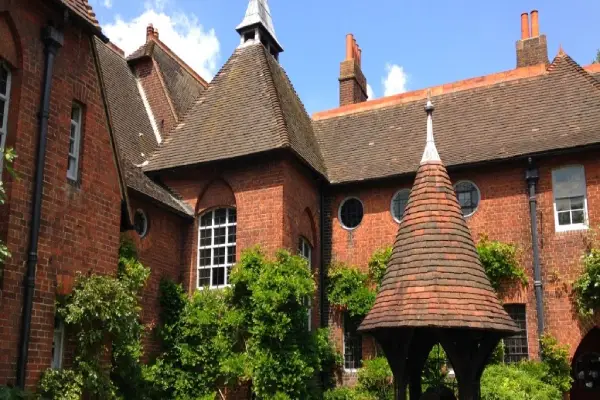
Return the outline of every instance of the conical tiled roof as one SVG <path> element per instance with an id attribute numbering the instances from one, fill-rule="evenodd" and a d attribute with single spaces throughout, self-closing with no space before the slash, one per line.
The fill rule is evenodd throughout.
<path id="1" fill-rule="evenodd" d="M 452 185 L 446 170 L 439 157 L 426 156 L 432 154 L 433 134 L 431 130 L 431 138 L 418 171 L 396 239 L 391 258 L 374 306 L 359 327 L 364 332 L 385 328 L 462 328 L 515 332 L 518 328 L 502 307 L 483 269 L 469 229 L 464 219 Z"/>

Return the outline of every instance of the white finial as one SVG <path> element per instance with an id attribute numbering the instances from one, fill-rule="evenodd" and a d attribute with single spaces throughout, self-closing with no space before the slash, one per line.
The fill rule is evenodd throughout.
<path id="1" fill-rule="evenodd" d="M 441 161 L 441 160 L 436 147 L 433 134 L 433 129 L 432 116 L 434 109 L 434 107 L 429 97 L 426 105 L 425 110 L 427 113 L 427 136 L 426 145 L 421 162 L 423 164 L 429 162 L 437 162 Z"/>
<path id="2" fill-rule="evenodd" d="M 242 35 L 242 43 L 244 40 L 243 35 L 246 31 L 251 30 L 258 26 L 260 26 L 268 32 L 274 43 L 281 51 L 283 50 L 277 39 L 269 7 L 267 0 L 249 0 L 247 10 L 244 19 L 235 29 Z M 260 40 L 255 36 L 255 42 L 260 42 Z"/>

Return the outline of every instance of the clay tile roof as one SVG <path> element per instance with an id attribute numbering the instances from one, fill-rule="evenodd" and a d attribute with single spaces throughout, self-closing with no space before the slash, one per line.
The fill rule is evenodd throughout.
<path id="1" fill-rule="evenodd" d="M 94 27 L 98 29 L 100 28 L 96 15 L 93 10 L 91 6 L 88 2 L 88 0 L 59 0 L 68 7 L 80 17 L 90 24 Z"/>
<path id="2" fill-rule="evenodd" d="M 150 154 L 157 148 L 158 144 L 140 94 L 135 77 L 125 59 L 117 52 L 96 38 L 94 42 L 98 54 L 103 86 L 107 99 L 112 127 L 122 161 L 126 186 L 162 204 L 183 215 L 193 215 L 192 210 L 177 198 L 167 189 L 154 182 L 142 172 L 141 168 L 136 166 L 143 163 Z"/>
<path id="3" fill-rule="evenodd" d="M 148 171 L 164 169 L 238 157 L 287 147 L 296 154 L 317 172 L 325 177 L 325 167 L 313 131 L 311 121 L 286 74 L 278 63 L 261 44 L 254 44 L 237 49 L 175 130 L 171 133 L 144 169 Z"/>
<path id="4" fill-rule="evenodd" d="M 391 258 L 374 306 L 362 322 L 359 330 L 366 332 L 382 328 L 400 328 L 404 327 L 425 328 L 463 328 L 499 331 L 509 333 L 518 331 L 515 324 L 505 311 L 492 288 L 481 264 L 469 229 L 465 221 L 445 167 L 440 161 L 429 161 L 420 165 L 396 239 Z"/>
<path id="5" fill-rule="evenodd" d="M 485 77 L 468 80 L 467 85 L 443 85 L 432 90 L 432 99 L 438 110 L 436 114 L 437 149 L 447 166 L 465 165 L 513 158 L 600 143 L 600 91 L 599 82 L 564 53 L 556 57 L 548 70 L 541 70 L 536 66 L 493 77 L 496 81 Z M 419 162 L 424 100 L 428 91 L 425 90 L 315 114 L 313 124 L 325 162 L 330 182 L 335 184 L 396 176 L 414 172 L 414 167 Z"/>

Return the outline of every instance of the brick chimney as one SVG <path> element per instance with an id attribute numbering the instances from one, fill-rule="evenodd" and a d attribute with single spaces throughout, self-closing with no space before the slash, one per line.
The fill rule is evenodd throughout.
<path id="1" fill-rule="evenodd" d="M 151 23 L 147 26 L 146 33 L 146 42 L 148 42 L 153 38 L 155 38 L 157 41 L 159 38 L 159 33 L 157 28 L 154 28 L 152 23 Z"/>
<path id="2" fill-rule="evenodd" d="M 533 10 L 530 14 L 524 13 L 521 16 L 521 39 L 516 42 L 517 58 L 517 67 L 524 67 L 536 65 L 544 63 L 549 64 L 548 55 L 548 51 L 546 35 L 540 35 L 539 30 L 539 14 L 537 10 Z M 528 22 L 531 17 L 531 24 Z"/>
<path id="3" fill-rule="evenodd" d="M 363 102 L 368 99 L 367 92 L 367 84 L 366 79 L 361 69 L 361 59 L 362 51 L 357 44 L 355 38 L 351 33 L 346 36 L 346 58 L 340 65 L 340 75 L 339 79 L 340 85 L 340 106 Z"/>

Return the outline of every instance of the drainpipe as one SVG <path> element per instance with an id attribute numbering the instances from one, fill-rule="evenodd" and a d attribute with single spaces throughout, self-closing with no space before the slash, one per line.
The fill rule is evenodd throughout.
<path id="1" fill-rule="evenodd" d="M 538 227 L 537 222 L 537 199 L 536 188 L 539 177 L 539 171 L 535 167 L 531 158 L 528 159 L 529 166 L 526 171 L 525 178 L 528 185 L 529 196 L 530 214 L 532 241 L 534 272 L 534 285 L 536 301 L 538 339 L 539 341 L 545 330 L 543 303 L 543 292 L 541 276 L 541 270 L 539 252 Z M 540 350 L 540 358 L 541 356 L 541 348 Z"/>
<path id="2" fill-rule="evenodd" d="M 44 43 L 45 65 L 43 80 L 43 90 L 41 98 L 41 109 L 38 115 L 39 121 L 39 141 L 32 204 L 33 202 L 26 275 L 24 285 L 24 300 L 20 338 L 19 356 L 17 368 L 17 386 L 23 390 L 25 386 L 29 342 L 35 285 L 36 268 L 38 257 L 38 246 L 41 217 L 42 198 L 46 149 L 48 128 L 50 93 L 55 58 L 64 41 L 63 33 L 51 26 L 47 26 L 42 33 L 42 39 Z"/>

